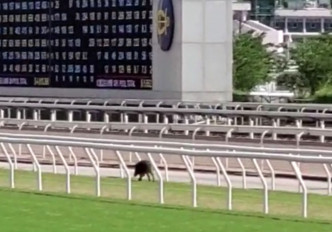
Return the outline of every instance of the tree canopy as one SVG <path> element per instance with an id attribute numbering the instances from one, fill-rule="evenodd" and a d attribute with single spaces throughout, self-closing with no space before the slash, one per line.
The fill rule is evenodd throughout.
<path id="1" fill-rule="evenodd" d="M 298 71 L 297 80 L 292 80 L 295 84 L 296 89 L 301 90 L 299 89 L 306 90 L 310 95 L 314 95 L 316 91 L 322 88 L 326 85 L 331 84 L 332 72 L 332 37 L 328 35 L 324 34 L 317 37 L 307 38 L 300 42 L 296 44 L 296 46 L 290 50 L 291 55 L 291 59 L 295 61 L 298 67 Z"/>
<path id="2" fill-rule="evenodd" d="M 236 91 L 249 92 L 256 86 L 271 81 L 272 78 L 270 74 L 274 71 L 277 75 L 277 83 L 293 91 L 300 96 L 314 96 L 316 92 L 322 89 L 332 89 L 332 36 L 326 34 L 322 34 L 318 36 L 305 38 L 301 41 L 293 43 L 293 47 L 289 49 L 290 61 L 288 55 L 275 53 L 269 44 L 262 45 L 264 34 L 256 36 L 252 32 L 242 34 L 234 36 L 234 50 L 233 57 L 234 61 L 233 66 L 234 77 L 233 84 Z M 289 72 L 287 71 L 291 60 L 296 66 L 297 70 Z"/>
<path id="3" fill-rule="evenodd" d="M 268 51 L 268 45 L 263 45 L 263 38 L 264 34 L 257 36 L 254 35 L 253 32 L 247 32 L 249 33 L 239 34 L 234 37 L 233 56 L 233 68 L 234 78 L 233 83 L 234 89 L 239 91 L 248 92 L 252 90 L 257 85 L 266 83 L 270 78 L 269 73 L 273 66 L 273 62 L 271 62 L 273 52 Z"/>

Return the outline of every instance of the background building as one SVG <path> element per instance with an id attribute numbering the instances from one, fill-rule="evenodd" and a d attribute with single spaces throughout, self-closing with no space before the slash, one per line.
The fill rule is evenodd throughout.
<path id="1" fill-rule="evenodd" d="M 274 13 L 276 5 L 276 1 L 274 0 L 251 0 L 251 10 L 249 16 L 250 19 L 259 21 L 267 25 L 271 25 L 272 21 L 273 21 Z"/>
<path id="2" fill-rule="evenodd" d="M 271 26 L 279 30 L 282 30 L 286 36 L 291 36 L 292 39 L 296 39 L 303 38 L 307 36 L 314 36 L 324 32 L 332 32 L 332 21 L 331 4 L 330 0 L 318 0 L 320 1 L 313 0 L 309 1 L 301 0 L 288 0 L 285 4 L 281 4 L 275 9 L 273 22 Z"/>
<path id="3" fill-rule="evenodd" d="M 266 25 L 282 31 L 284 32 L 286 37 L 289 35 L 296 38 L 314 35 L 317 35 L 323 32 L 332 32 L 332 23 L 331 0 L 250 0 L 252 8 L 249 14 L 249 19 L 258 21 Z"/>

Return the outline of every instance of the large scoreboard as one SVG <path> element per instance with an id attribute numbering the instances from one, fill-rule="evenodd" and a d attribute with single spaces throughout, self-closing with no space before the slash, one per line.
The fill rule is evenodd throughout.
<path id="1" fill-rule="evenodd" d="M 152 0 L 18 0 L 1 0 L 0 5 L 0 86 L 15 87 L 80 88 L 127 89 L 152 89 Z"/>

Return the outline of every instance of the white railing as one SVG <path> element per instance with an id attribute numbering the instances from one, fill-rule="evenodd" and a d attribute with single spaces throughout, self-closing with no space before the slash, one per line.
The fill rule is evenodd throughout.
<path id="1" fill-rule="evenodd" d="M 41 115 L 55 122 L 59 121 L 58 116 L 61 115 L 69 122 L 83 120 L 87 122 L 96 121 L 108 123 L 111 122 L 118 122 L 127 123 L 131 120 L 135 122 L 147 123 L 162 123 L 166 124 L 171 121 L 180 124 L 207 124 L 248 125 L 252 126 L 267 125 L 278 127 L 282 125 L 282 119 L 290 120 L 295 123 L 297 127 L 307 126 L 319 128 L 323 129 L 330 126 L 326 122 L 332 122 L 332 105 L 324 104 L 320 105 L 316 104 L 310 104 L 306 105 L 298 104 L 268 104 L 246 103 L 210 103 L 163 101 L 126 100 L 84 99 L 24 99 L 0 99 L 0 119 L 32 119 L 36 121 L 41 120 Z M 311 124 L 304 124 L 308 122 L 315 122 L 314 126 Z M 211 133 L 207 130 L 206 134 L 207 136 Z M 133 114 L 133 119 L 130 118 Z"/>
<path id="2" fill-rule="evenodd" d="M 52 140 L 82 142 L 108 143 L 125 144 L 135 145 L 158 146 L 169 146 L 179 148 L 211 149 L 232 150 L 242 151 L 263 152 L 267 153 L 268 152 L 273 153 L 277 150 L 279 153 L 288 154 L 292 153 L 293 154 L 298 153 L 302 155 L 317 155 L 332 156 L 332 150 L 295 148 L 283 148 L 251 146 L 244 146 L 225 144 L 216 144 L 210 143 L 206 144 L 202 143 L 175 142 L 171 141 L 153 141 L 141 140 L 119 139 L 112 139 L 90 138 L 67 136 L 48 135 L 24 134 L 0 133 L 0 136 L 4 137 L 19 138 L 17 139 L 24 138 L 38 139 L 41 140 L 47 138 Z"/>
<path id="3" fill-rule="evenodd" d="M 232 184 L 223 164 L 219 158 L 237 158 L 241 159 L 246 158 L 252 160 L 261 180 L 264 190 L 264 213 L 269 213 L 268 188 L 267 183 L 260 167 L 256 159 L 271 160 L 289 161 L 293 169 L 301 186 L 303 195 L 302 208 L 302 213 L 303 217 L 307 217 L 307 196 L 308 190 L 302 176 L 298 163 L 307 163 L 328 164 L 332 164 L 332 157 L 325 157 L 319 156 L 313 151 L 313 155 L 302 155 L 300 150 L 296 149 L 294 154 L 286 154 L 279 151 L 279 149 L 274 149 L 276 152 L 258 151 L 237 151 L 205 149 L 177 147 L 163 147 L 135 145 L 119 144 L 114 143 L 110 144 L 104 140 L 94 140 L 75 138 L 65 140 L 53 139 L 56 137 L 43 136 L 43 139 L 27 138 L 35 135 L 20 135 L 12 136 L 7 134 L 0 134 L 0 144 L 3 152 L 7 158 L 10 169 L 10 185 L 13 189 L 15 186 L 14 171 L 15 167 L 10 154 L 7 150 L 5 144 L 23 144 L 28 148 L 34 164 L 37 170 L 37 176 L 38 190 L 43 191 L 41 166 L 31 145 L 40 145 L 44 146 L 55 147 L 56 153 L 61 159 L 64 164 L 66 171 L 66 191 L 70 194 L 70 172 L 66 160 L 63 156 L 59 147 L 76 147 L 83 148 L 87 155 L 94 169 L 96 176 L 96 195 L 100 197 L 100 173 L 98 159 L 95 154 L 94 149 L 105 150 L 111 150 L 115 151 L 120 164 L 125 171 L 127 178 L 127 197 L 129 201 L 132 197 L 131 184 L 131 178 L 129 170 L 122 156 L 121 152 L 141 152 L 149 154 L 148 156 L 151 161 L 159 179 L 159 202 L 164 204 L 163 185 L 163 178 L 154 162 L 155 155 L 161 153 L 165 155 L 170 154 L 180 155 L 184 163 L 191 178 L 192 186 L 192 203 L 195 208 L 197 205 L 197 181 L 189 157 L 204 156 L 210 157 L 215 160 L 219 168 L 223 173 L 226 179 L 228 188 L 227 203 L 227 209 L 232 210 Z"/>
<path id="4" fill-rule="evenodd" d="M 200 149 L 206 149 L 236 151 L 246 151 L 257 152 L 274 153 L 277 149 L 279 153 L 286 154 L 294 154 L 322 156 L 332 157 L 332 151 L 319 149 L 312 149 L 288 148 L 262 147 L 263 144 L 257 147 L 249 146 L 243 146 L 224 144 L 200 144 L 179 142 L 159 141 L 132 140 L 106 139 L 99 139 L 77 137 L 65 136 L 54 136 L 50 135 L 46 137 L 53 140 L 78 141 L 83 143 L 88 142 L 100 142 L 108 144 L 112 143 L 132 145 L 140 145 L 162 147 L 167 146 L 179 148 Z M 275 188 L 275 177 L 278 171 L 272 165 L 269 160 L 264 160 L 262 163 L 262 167 L 265 161 L 268 166 L 271 177 L 271 187 L 273 191 Z M 0 133 L 0 136 L 8 136 L 14 138 L 23 138 L 44 139 L 45 136 L 41 135 L 35 135 Z M 324 163 L 322 167 L 325 171 L 327 180 L 327 192 L 329 196 L 332 192 L 332 186 L 330 181 L 332 174 L 328 165 Z M 247 184 L 246 175 L 247 171 L 241 159 L 237 157 L 237 161 L 241 167 L 243 188 L 246 188 Z M 168 171 L 169 164 L 167 162 L 163 154 L 159 153 L 160 158 L 165 170 L 165 177 L 167 182 L 169 180 Z M 52 156 L 53 164 L 53 168 L 55 171 L 55 162 L 54 155 L 48 145 L 43 149 L 43 156 L 45 159 L 46 147 Z M 217 179 L 217 185 L 220 186 L 220 169 L 216 164 L 216 160 L 212 159 L 212 161 L 216 167 Z M 77 160 L 76 155 L 72 149 L 71 154 L 74 158 L 75 172 L 77 175 Z M 103 150 L 101 150 L 99 161 L 103 161 Z M 16 152 L 14 155 L 14 165 L 17 166 L 16 159 Z M 136 157 L 141 160 L 139 153 L 135 152 Z M 226 158 L 226 170 L 228 167 L 228 158 Z M 194 163 L 191 164 L 192 168 L 194 168 Z M 132 160 L 130 154 L 130 161 Z M 20 150 L 18 154 L 21 154 Z"/>
<path id="5" fill-rule="evenodd" d="M 266 103 L 244 102 L 208 102 L 186 101 L 176 101 L 159 99 L 155 100 L 127 99 L 84 99 L 62 98 L 36 98 L 14 97 L 0 97 L 0 102 L 6 102 L 17 103 L 21 102 L 26 103 L 39 103 L 64 104 L 69 104 L 73 105 L 78 104 L 88 105 L 92 104 L 107 105 L 118 105 L 125 106 L 129 104 L 139 107 L 143 107 L 145 105 L 152 105 L 156 107 L 163 105 L 168 107 L 173 106 L 177 108 L 184 106 L 191 108 L 198 108 L 205 107 L 213 109 L 220 108 L 225 108 L 239 110 L 243 110 L 243 108 L 247 108 L 253 110 L 259 110 L 263 109 L 270 110 L 297 110 L 301 112 L 308 110 L 310 111 L 314 110 L 321 111 L 332 111 L 332 104 L 299 104 L 289 103 L 285 104 L 281 103 Z"/>
<path id="6" fill-rule="evenodd" d="M 297 118 L 303 118 L 308 117 L 320 119 L 331 119 L 331 115 L 328 115 L 317 113 L 285 112 L 280 111 L 276 112 L 273 112 L 258 110 L 258 112 L 254 111 L 246 110 L 224 110 L 220 109 L 180 108 L 147 107 L 116 106 L 104 105 L 84 105 L 62 104 L 26 103 L 22 103 L 0 102 L 0 108 L 4 109 L 12 107 L 14 108 L 31 109 L 67 110 L 73 110 L 98 111 L 102 111 L 130 113 L 139 113 L 154 114 L 158 113 L 167 114 L 179 114 L 183 115 L 188 114 L 210 115 L 231 116 L 255 116 L 274 117 Z M 323 108 L 327 110 L 329 109 Z"/>
<path id="7" fill-rule="evenodd" d="M 83 111 L 87 114 L 94 112 L 101 112 L 105 114 L 105 117 L 111 113 L 120 113 L 125 115 L 132 114 L 140 114 L 144 116 L 150 115 L 179 116 L 216 116 L 230 118 L 244 117 L 253 119 L 257 118 L 282 119 L 302 120 L 306 119 L 306 120 L 310 119 L 314 121 L 332 121 L 332 115 L 324 113 L 330 109 L 324 108 L 323 113 L 304 113 L 305 107 L 302 108 L 302 112 L 282 112 L 282 107 L 275 111 L 265 111 L 260 108 L 256 110 L 238 110 L 234 109 L 230 110 L 224 109 L 212 109 L 190 108 L 180 108 L 146 107 L 113 106 L 103 105 L 83 105 L 61 104 L 24 103 L 0 102 L 0 109 L 1 113 L 0 117 L 3 118 L 4 113 L 4 109 L 15 108 L 18 113 L 17 117 L 21 117 L 21 110 L 29 110 L 33 111 L 33 119 L 38 119 L 38 112 L 41 110 L 47 109 L 51 111 L 50 117 L 54 122 L 56 119 L 57 111 L 66 111 L 69 120 L 73 118 L 72 114 L 76 111 Z"/>
<path id="8" fill-rule="evenodd" d="M 302 137 L 306 135 L 313 136 L 319 138 L 320 142 L 324 143 L 326 139 L 332 137 L 332 129 L 325 129 L 325 127 L 320 128 L 308 127 L 291 127 L 285 126 L 281 127 L 276 125 L 272 126 L 247 126 L 225 125 L 188 124 L 148 123 L 120 123 L 90 122 L 78 121 L 74 122 L 62 121 L 41 120 L 37 121 L 33 120 L 11 119 L 0 119 L 0 126 L 9 125 L 16 125 L 19 130 L 21 130 L 25 127 L 40 127 L 44 128 L 44 132 L 47 132 L 49 128 L 67 128 L 72 134 L 79 129 L 88 129 L 99 130 L 101 135 L 107 130 L 117 130 L 126 131 L 132 134 L 136 131 L 143 131 L 146 133 L 150 131 L 159 131 L 161 137 L 169 131 L 178 132 L 183 132 L 187 134 L 192 133 L 194 138 L 199 132 L 204 132 L 206 135 L 211 133 L 222 133 L 226 135 L 225 137 L 226 141 L 235 133 L 247 134 L 252 140 L 256 134 L 260 136 L 261 143 L 263 143 L 267 135 L 271 134 L 274 141 L 277 140 L 278 135 L 293 135 L 298 145 L 300 142 Z"/>
<path id="9" fill-rule="evenodd" d="M 198 132 L 220 132 L 225 134 L 225 142 L 228 143 L 229 139 L 236 133 L 246 133 L 250 136 L 255 134 L 260 136 L 260 146 L 264 145 L 265 139 L 268 134 L 273 134 L 273 139 L 277 139 L 277 135 L 290 135 L 294 136 L 297 148 L 300 148 L 302 137 L 306 135 L 314 136 L 321 139 L 319 140 L 324 143 L 326 137 L 332 137 L 332 130 L 326 129 L 309 128 L 263 127 L 237 126 L 224 126 L 202 125 L 198 127 L 194 125 L 162 124 L 153 124 L 131 123 L 124 124 L 118 123 L 111 123 L 107 124 L 103 123 L 82 123 L 57 122 L 45 121 L 5 120 L 6 123 L 17 123 L 19 131 L 25 126 L 43 126 L 46 133 L 49 128 L 68 128 L 68 132 L 72 134 L 77 130 L 81 128 L 85 128 L 96 129 L 100 131 L 99 134 L 102 135 L 107 130 L 119 130 L 128 131 L 128 135 L 131 136 L 136 131 L 159 131 L 159 138 L 162 138 L 165 133 L 170 131 L 177 132 L 185 131 L 193 133 L 191 134 L 192 140 L 195 140 Z M 266 160 L 261 164 L 266 163 L 272 177 L 272 188 L 275 189 L 275 176 L 277 173 L 270 161 Z M 240 165 L 243 181 L 243 186 L 246 187 L 246 175 L 247 171 L 243 163 L 239 158 L 236 162 Z M 163 155 L 159 154 L 161 160 L 160 164 L 164 166 L 165 172 L 165 177 L 167 181 L 169 180 L 168 171 L 169 165 Z M 44 147 L 43 158 L 47 151 L 52 155 L 53 160 L 53 164 L 55 164 L 54 157 L 49 148 Z M 323 165 L 328 180 L 331 174 L 327 165 Z M 135 153 L 131 153 L 129 158 L 131 162 L 133 155 L 140 160 L 140 156 L 136 151 Z M 71 155 L 75 163 L 75 169 L 77 174 L 77 159 L 75 155 Z M 221 148 L 222 145 L 213 146 L 210 144 L 205 148 Z M 218 176 L 217 180 L 220 184 L 220 172 L 216 170 Z M 103 151 L 100 152 L 101 160 L 103 162 Z M 23 152 L 20 144 L 18 154 Z M 226 169 L 228 169 L 228 158 L 226 158 Z M 330 154 L 326 151 L 322 151 L 321 154 Z M 285 149 L 286 152 L 293 152 L 293 150 Z M 166 145 L 153 141 L 157 145 Z M 196 145 L 193 147 L 202 147 L 205 145 Z M 328 192 L 329 194 L 332 188 L 328 187 Z M 234 147 L 228 147 L 231 150 L 236 148 Z M 123 169 L 121 169 L 122 176 L 123 178 Z M 244 147 L 240 150 L 246 150 Z M 330 182 L 328 182 L 328 186 L 330 186 Z M 275 148 L 271 148 L 272 151 Z M 72 149 L 70 152 L 73 153 Z"/>

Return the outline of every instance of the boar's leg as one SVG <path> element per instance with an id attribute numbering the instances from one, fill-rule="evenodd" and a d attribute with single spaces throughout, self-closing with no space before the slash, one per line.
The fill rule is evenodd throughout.
<path id="1" fill-rule="evenodd" d="M 153 172 L 151 171 L 150 173 L 152 177 L 154 183 L 155 179 Z"/>

